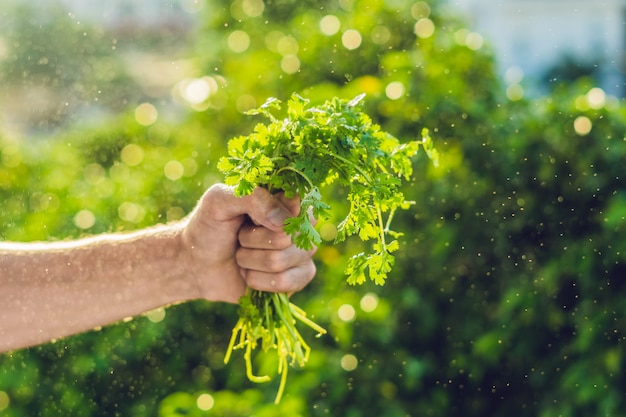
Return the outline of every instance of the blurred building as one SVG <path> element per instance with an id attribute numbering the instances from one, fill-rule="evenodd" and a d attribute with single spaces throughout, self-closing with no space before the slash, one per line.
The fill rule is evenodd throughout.
<path id="1" fill-rule="evenodd" d="M 204 0 L 152 0 L 148 1 L 136 0 L 109 0 L 105 1 L 83 0 L 41 0 L 36 3 L 26 3 L 21 0 L 2 0 L 3 6 L 0 10 L 0 26 L 3 18 L 9 18 L 19 8 L 39 12 L 40 18 L 45 20 L 56 15 L 49 10 L 60 11 L 65 13 L 75 21 L 103 27 L 110 33 L 119 33 L 121 37 L 138 33 L 170 33 L 184 35 L 192 29 L 195 21 L 193 15 L 204 7 Z"/>
<path id="2" fill-rule="evenodd" d="M 0 75 L 0 134 L 15 136 L 42 135 L 68 123 L 101 119 L 139 101 L 160 100 L 163 106 L 171 104 L 171 87 L 191 71 L 183 59 L 188 37 L 192 33 L 204 0 L 41 0 L 33 3 L 20 0 L 0 0 Z M 95 34 L 84 38 L 94 42 L 87 47 L 88 52 L 82 55 L 71 48 L 81 48 L 82 43 L 62 37 L 74 35 L 71 31 L 61 31 L 55 22 L 62 22 Z M 50 73 L 45 76 L 23 76 L 18 79 L 3 77 L 5 68 L 20 68 L 26 74 L 40 74 L 48 68 Z M 94 66 L 95 71 L 81 71 L 82 66 Z M 37 32 L 46 32 L 43 37 Z M 117 84 L 108 84 L 115 79 Z"/>
<path id="3" fill-rule="evenodd" d="M 136 0 L 109 0 L 100 2 L 80 0 L 56 0 L 78 18 L 100 23 L 108 27 L 120 28 L 126 26 L 130 28 L 169 27 L 177 27 L 184 29 L 190 21 L 189 14 L 199 9 L 204 2 L 197 0 L 152 0 L 148 1 Z"/>
<path id="4" fill-rule="evenodd" d="M 514 78 L 523 72 L 526 83 L 539 88 L 553 82 L 565 81 L 576 76 L 591 73 L 606 91 L 619 96 L 626 95 L 624 67 L 626 32 L 626 0 L 497 0 L 454 0 L 450 2 L 468 15 L 473 29 L 482 34 L 486 43 L 494 49 L 503 75 L 509 69 L 514 68 Z"/>

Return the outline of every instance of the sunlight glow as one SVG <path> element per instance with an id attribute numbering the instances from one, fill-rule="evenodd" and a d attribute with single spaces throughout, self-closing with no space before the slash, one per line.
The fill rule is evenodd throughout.
<path id="1" fill-rule="evenodd" d="M 220 87 L 225 85 L 226 81 L 220 76 L 216 75 L 214 76 L 206 76 L 199 78 L 190 78 L 181 80 L 175 87 L 173 91 L 174 96 L 180 98 L 194 109 L 200 111 L 205 110 L 208 106 L 207 101 L 219 91 Z"/>
<path id="2" fill-rule="evenodd" d="M 181 92 L 184 99 L 192 104 L 199 104 L 205 101 L 209 97 L 211 93 L 217 90 L 217 82 L 209 77 L 190 80 L 184 85 Z"/>

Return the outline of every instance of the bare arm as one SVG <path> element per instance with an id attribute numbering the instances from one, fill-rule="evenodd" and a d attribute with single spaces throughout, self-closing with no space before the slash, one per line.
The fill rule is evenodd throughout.
<path id="1" fill-rule="evenodd" d="M 102 235 L 70 242 L 21 244 L 0 242 L 0 351 L 24 347 L 98 327 L 167 304 L 200 298 L 215 301 L 236 302 L 248 285 L 261 290 L 290 292 L 299 290 L 313 278 L 315 268 L 311 259 L 313 251 L 306 252 L 295 248 L 281 229 L 282 221 L 298 212 L 296 203 L 270 195 L 260 188 L 250 197 L 235 198 L 228 187 L 217 185 L 208 190 L 192 214 L 181 222 L 142 230 L 134 233 Z"/>

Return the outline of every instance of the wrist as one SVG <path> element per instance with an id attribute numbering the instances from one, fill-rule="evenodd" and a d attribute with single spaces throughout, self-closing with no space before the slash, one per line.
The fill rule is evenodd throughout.
<path id="1" fill-rule="evenodd" d="M 163 244 L 162 251 L 156 253 L 157 259 L 157 263 L 161 265 L 161 270 L 157 276 L 163 280 L 161 285 L 164 304 L 176 303 L 196 299 L 200 297 L 200 293 L 197 280 L 193 270 L 193 266 L 192 257 L 185 241 L 185 224 L 182 222 L 165 225 L 165 230 L 163 230 L 157 235 L 157 239 L 162 240 Z"/>

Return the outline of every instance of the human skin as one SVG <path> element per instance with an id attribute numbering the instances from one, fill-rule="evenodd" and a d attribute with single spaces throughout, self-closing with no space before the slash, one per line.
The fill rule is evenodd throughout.
<path id="1" fill-rule="evenodd" d="M 92 329 L 166 305 L 197 299 L 235 303 L 244 294 L 246 287 L 267 291 L 292 293 L 305 287 L 315 275 L 315 266 L 312 259 L 315 250 L 304 251 L 294 246 L 282 229 L 283 221 L 299 213 L 299 202 L 294 199 L 289 200 L 258 187 L 252 195 L 239 198 L 234 196 L 232 189 L 217 183 L 207 190 L 192 213 L 183 220 L 130 233 L 105 234 L 72 241 L 33 243 L 0 242 L 0 351 L 19 349 Z"/>

